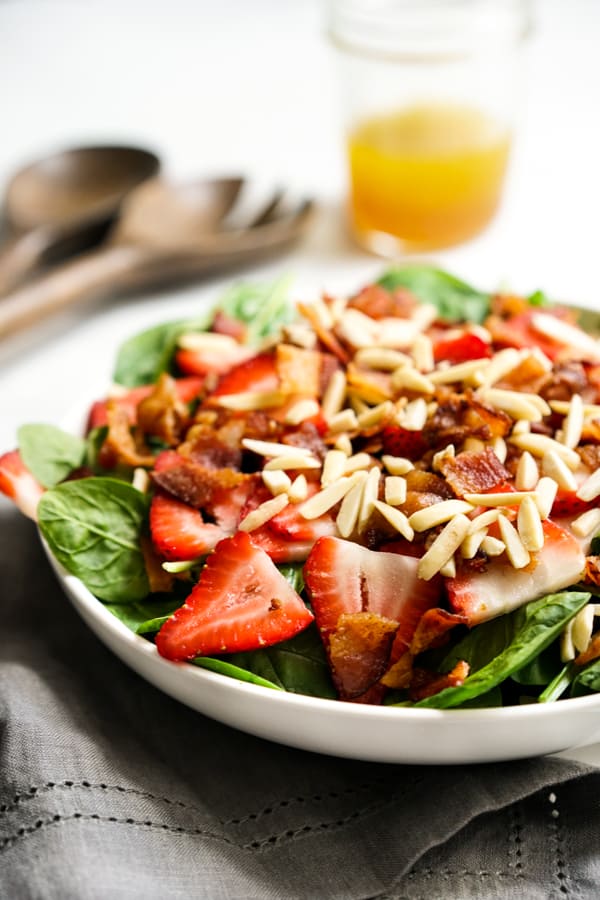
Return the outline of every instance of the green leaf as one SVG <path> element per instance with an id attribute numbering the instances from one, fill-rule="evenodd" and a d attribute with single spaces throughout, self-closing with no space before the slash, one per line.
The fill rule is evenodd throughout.
<path id="1" fill-rule="evenodd" d="M 289 300 L 290 277 L 283 277 L 271 284 L 253 284 L 241 282 L 233 285 L 221 299 L 218 306 L 225 314 L 244 323 L 247 327 L 246 343 L 253 345 L 260 343 L 264 338 L 275 333 L 284 325 L 293 320 L 294 312 Z"/>
<path id="2" fill-rule="evenodd" d="M 128 484 L 111 478 L 91 477 L 58 485 L 43 495 L 38 506 L 39 527 L 57 560 L 71 573 L 79 577 L 92 593 L 103 600 L 117 603 L 142 599 L 149 593 L 149 586 L 140 541 L 147 520 L 148 498 Z"/>
<path id="3" fill-rule="evenodd" d="M 475 672 L 482 668 L 503 652 L 513 639 L 518 626 L 516 613 L 503 615 L 477 626 L 467 633 L 464 638 L 454 645 L 438 667 L 440 672 L 450 672 L 458 662 L 463 660 L 469 663 L 471 673 Z"/>
<path id="4" fill-rule="evenodd" d="M 324 649 L 316 627 L 313 625 L 292 639 L 264 649 L 231 655 L 227 661 L 268 681 L 287 691 L 314 696 L 335 699 L 337 695 L 332 684 Z"/>
<path id="5" fill-rule="evenodd" d="M 600 534 L 593 536 L 590 547 L 590 555 L 600 555 Z"/>
<path id="6" fill-rule="evenodd" d="M 300 595 L 304 589 L 303 563 L 291 563 L 289 564 L 281 564 L 277 567 L 281 573 L 295 591 Z"/>
<path id="7" fill-rule="evenodd" d="M 572 682 L 570 694 L 571 697 L 577 697 L 592 693 L 600 692 L 600 658 L 593 661 L 579 671 Z"/>
<path id="8" fill-rule="evenodd" d="M 127 387 L 134 387 L 155 382 L 162 372 L 169 371 L 178 338 L 185 331 L 204 331 L 211 323 L 214 313 L 208 311 L 205 315 L 192 320 L 183 320 L 157 325 L 134 336 L 122 344 L 118 352 L 113 377 L 117 383 Z"/>
<path id="9" fill-rule="evenodd" d="M 449 322 L 464 321 L 482 323 L 490 312 L 490 295 L 479 291 L 460 279 L 438 268 L 420 264 L 407 264 L 387 271 L 377 282 L 390 291 L 402 286 L 412 291 L 421 302 L 433 304 L 437 308 L 439 317 Z"/>
<path id="10" fill-rule="evenodd" d="M 261 677 L 253 672 L 223 660 L 209 657 L 198 657 L 192 660 L 193 664 L 232 678 L 280 691 L 285 690 L 281 686 Z"/>
<path id="11" fill-rule="evenodd" d="M 544 686 L 552 682 L 562 669 L 563 665 L 560 656 L 559 643 L 555 641 L 526 665 L 512 674 L 512 679 L 522 685 Z"/>
<path id="12" fill-rule="evenodd" d="M 106 603 L 106 607 L 132 631 L 139 634 L 151 634 L 157 632 L 161 626 L 182 603 L 182 599 L 170 594 L 163 595 L 150 595 L 147 599 L 131 603 Z"/>
<path id="13" fill-rule="evenodd" d="M 527 301 L 530 306 L 539 307 L 552 306 L 552 301 L 548 297 L 543 291 L 538 290 L 533 293 L 527 297 Z"/>
<path id="14" fill-rule="evenodd" d="M 551 681 L 547 685 L 537 698 L 539 703 L 555 702 L 563 695 L 571 683 L 574 675 L 573 671 L 574 667 L 569 663 L 563 667 Z"/>
<path id="15" fill-rule="evenodd" d="M 436 695 L 424 699 L 415 704 L 419 707 L 440 708 L 457 707 L 499 685 L 515 672 L 528 664 L 556 638 L 570 619 L 589 601 L 590 593 L 572 591 L 553 594 L 530 603 L 521 609 L 520 624 L 508 646 L 497 656 L 473 674 L 468 676 L 463 685 L 444 689 Z"/>
<path id="16" fill-rule="evenodd" d="M 34 476 L 44 487 L 51 488 L 66 478 L 72 470 L 82 465 L 86 451 L 85 441 L 54 426 L 45 424 L 28 424 L 20 427 L 17 434 L 19 447 L 22 459 L 25 465 Z"/>

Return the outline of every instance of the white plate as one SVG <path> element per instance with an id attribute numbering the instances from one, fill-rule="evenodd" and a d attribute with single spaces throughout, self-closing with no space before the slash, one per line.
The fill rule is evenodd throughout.
<path id="1" fill-rule="evenodd" d="M 383 707 L 347 703 L 286 693 L 246 683 L 184 663 L 174 663 L 160 657 L 153 643 L 133 633 L 95 598 L 79 579 L 67 573 L 43 545 L 62 586 L 78 612 L 91 629 L 123 662 L 156 687 L 193 709 L 226 724 L 263 738 L 306 750 L 355 759 L 408 764 L 458 764 L 496 761 L 543 755 L 600 741 L 600 694 L 546 704 L 479 710 L 437 710 Z"/>

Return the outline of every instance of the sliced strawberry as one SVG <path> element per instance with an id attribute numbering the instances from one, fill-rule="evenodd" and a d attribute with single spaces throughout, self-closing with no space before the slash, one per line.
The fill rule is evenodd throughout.
<path id="1" fill-rule="evenodd" d="M 571 491 L 563 489 L 559 489 L 556 495 L 552 508 L 552 519 L 567 517 L 574 519 L 584 512 L 598 505 L 600 498 L 598 498 L 593 501 L 585 501 L 580 499 L 575 491 Z"/>
<path id="2" fill-rule="evenodd" d="M 278 390 L 279 383 L 274 356 L 273 354 L 265 353 L 254 356 L 235 366 L 222 376 L 215 390 L 210 397 L 214 397 L 255 391 L 262 392 Z"/>
<path id="3" fill-rule="evenodd" d="M 14 450 L 0 456 L 0 491 L 13 500 L 21 512 L 33 520 L 37 519 L 36 511 L 39 500 L 44 492 L 43 486 L 38 482 L 25 465 L 18 450 Z"/>
<path id="4" fill-rule="evenodd" d="M 156 638 L 156 644 L 160 654 L 172 660 L 187 660 L 196 656 L 247 651 L 267 647 L 288 639 L 306 628 L 313 621 L 313 616 L 300 597 L 281 574 L 266 553 L 254 545 L 247 534 L 241 532 L 222 541 L 208 558 L 199 580 L 184 605 L 163 625 Z"/>
<path id="5" fill-rule="evenodd" d="M 204 521 L 200 512 L 187 504 L 167 495 L 157 494 L 152 499 L 150 511 L 150 529 L 153 543 L 158 553 L 164 558 L 170 561 L 182 561 L 191 560 L 205 555 L 212 550 L 225 534 L 219 526 Z"/>
<path id="6" fill-rule="evenodd" d="M 553 361 L 563 349 L 564 345 L 552 340 L 548 337 L 535 330 L 532 324 L 532 320 L 536 310 L 532 309 L 506 319 L 501 319 L 497 317 L 490 317 L 486 324 L 492 336 L 493 342 L 500 347 L 514 347 L 520 349 L 532 347 L 537 347 Z M 549 311 L 549 315 L 554 313 Z"/>
<path id="7" fill-rule="evenodd" d="M 370 550 L 357 544 L 334 537 L 323 537 L 315 544 L 304 569 L 304 577 L 320 631 L 325 636 L 335 630 L 341 615 L 368 611 L 397 622 L 407 644 L 410 642 L 418 621 L 425 610 L 438 605 L 439 595 L 438 585 L 423 581 L 417 577 L 418 558 L 399 554 Z"/>
<path id="8" fill-rule="evenodd" d="M 388 425 L 382 430 L 383 452 L 390 455 L 404 457 L 413 460 L 421 458 L 428 448 L 421 431 L 409 430 L 400 426 L 394 425 Z"/>
<path id="9" fill-rule="evenodd" d="M 252 543 L 266 552 L 274 563 L 282 564 L 298 562 L 304 562 L 308 557 L 314 545 L 314 541 L 308 540 L 294 540 L 286 538 L 271 529 L 268 523 L 249 533 Z"/>
<path id="10" fill-rule="evenodd" d="M 299 505 L 290 503 L 279 513 L 272 518 L 268 523 L 271 530 L 289 540 L 309 541 L 314 544 L 320 537 L 337 535 L 338 531 L 334 519 L 329 512 L 315 519 L 307 520 L 299 513 Z M 320 487 L 317 483 L 312 482 L 308 484 L 307 499 L 319 491 Z"/>
<path id="11" fill-rule="evenodd" d="M 126 410 L 131 424 L 135 424 L 137 416 L 137 410 L 138 404 L 152 393 L 155 385 L 144 385 L 130 389 L 120 396 L 114 398 L 118 406 Z M 198 397 L 204 382 L 203 378 L 191 376 L 183 378 L 179 378 L 175 380 L 177 395 L 182 402 L 189 403 Z M 92 404 L 88 417 L 87 428 L 88 432 L 95 428 L 107 425 L 107 400 L 99 400 Z"/>
<path id="12" fill-rule="evenodd" d="M 530 601 L 577 583 L 585 569 L 585 555 L 578 541 L 569 531 L 549 519 L 543 522 L 544 545 L 540 551 L 532 555 L 532 562 L 524 569 L 515 569 L 504 555 L 491 559 L 483 572 L 476 572 L 466 569 L 446 581 L 449 602 L 454 611 L 465 616 L 470 627 L 511 611 Z"/>
<path id="13" fill-rule="evenodd" d="M 254 352 L 251 348 L 232 342 L 231 347 L 221 348 L 216 349 L 207 347 L 195 350 L 179 348 L 175 354 L 175 363 L 177 368 L 186 375 L 205 375 L 209 373 L 214 373 L 220 375 L 225 373 L 235 366 L 251 357 Z"/>
<path id="14" fill-rule="evenodd" d="M 434 343 L 433 351 L 436 363 L 443 360 L 453 365 L 472 360 L 491 357 L 490 345 L 477 335 L 471 332 L 465 332 L 457 336 L 453 337 L 441 338 Z"/>

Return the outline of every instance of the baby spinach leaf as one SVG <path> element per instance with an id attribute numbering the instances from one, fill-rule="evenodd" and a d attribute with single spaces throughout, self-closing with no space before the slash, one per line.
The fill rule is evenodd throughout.
<path id="1" fill-rule="evenodd" d="M 574 667 L 571 663 L 567 663 L 547 685 L 543 691 L 539 695 L 537 699 L 540 703 L 554 702 L 562 696 L 568 688 L 572 681 L 574 676 Z"/>
<path id="2" fill-rule="evenodd" d="M 570 697 L 576 697 L 586 695 L 586 694 L 600 692 L 600 660 L 593 661 L 579 671 L 574 678 L 571 686 Z"/>
<path id="3" fill-rule="evenodd" d="M 389 291 L 402 286 L 411 290 L 421 302 L 433 304 L 437 309 L 440 317 L 448 321 L 468 321 L 482 323 L 490 312 L 490 295 L 479 291 L 460 279 L 438 268 L 422 264 L 409 264 L 389 269 L 377 282 Z"/>
<path id="4" fill-rule="evenodd" d="M 463 685 L 447 688 L 434 695 L 416 703 L 417 707 L 442 708 L 456 707 L 490 690 L 504 681 L 516 671 L 524 667 L 550 644 L 558 636 L 565 625 L 590 599 L 589 593 L 567 591 L 547 596 L 528 604 L 520 610 L 522 614 L 520 624 L 508 646 L 497 656 L 473 674 L 468 676 Z"/>
<path id="5" fill-rule="evenodd" d="M 313 625 L 292 639 L 265 649 L 233 654 L 227 658 L 232 664 L 251 672 L 287 691 L 314 696 L 335 699 L 336 693 L 331 680 L 323 646 L 315 625 Z"/>
<path id="6" fill-rule="evenodd" d="M 288 564 L 282 564 L 278 565 L 278 569 L 294 590 L 299 594 L 301 594 L 304 588 L 303 567 L 303 563 L 292 563 Z"/>
<path id="7" fill-rule="evenodd" d="M 170 594 L 152 595 L 143 600 L 129 603 L 106 603 L 106 607 L 132 631 L 139 634 L 149 634 L 157 632 L 161 626 L 184 601 L 184 598 Z"/>
<path id="8" fill-rule="evenodd" d="M 246 669 L 240 667 L 224 660 L 208 657 L 198 657 L 192 660 L 193 664 L 229 677 L 235 678 L 247 683 L 251 683 L 283 692 L 284 688 L 281 685 L 274 683 Z"/>
<path id="9" fill-rule="evenodd" d="M 169 371 L 178 337 L 186 331 L 202 331 L 210 325 L 213 317 L 213 312 L 207 312 L 204 316 L 191 320 L 183 320 L 157 325 L 132 337 L 122 344 L 118 352 L 113 377 L 117 383 L 127 387 L 133 387 L 155 382 L 163 371 Z"/>
<path id="10" fill-rule="evenodd" d="M 100 477 L 91 477 L 58 485 L 43 494 L 38 507 L 39 527 L 57 560 L 71 573 L 77 576 L 100 599 L 115 603 L 144 599 L 150 590 L 139 539 L 147 521 L 148 501 L 146 497 L 130 485 L 115 479 Z"/>
<path id="11" fill-rule="evenodd" d="M 291 322 L 294 314 L 288 298 L 290 283 L 289 277 L 283 277 L 270 284 L 254 284 L 242 282 L 233 285 L 220 300 L 218 306 L 225 314 L 244 323 L 247 327 L 246 342 L 251 345 L 257 344 L 264 338 L 276 332 L 285 324 Z"/>
<path id="12" fill-rule="evenodd" d="M 521 685 L 540 686 L 548 685 L 557 675 L 563 669 L 558 642 L 554 642 L 522 668 L 512 673 L 512 679 Z"/>
<path id="13" fill-rule="evenodd" d="M 54 426 L 45 424 L 28 424 L 20 427 L 17 434 L 19 447 L 24 464 L 34 476 L 44 487 L 51 488 L 66 478 L 72 470 L 80 466 L 84 460 L 86 447 L 85 441 Z"/>
<path id="14" fill-rule="evenodd" d="M 503 652 L 513 639 L 517 626 L 515 612 L 495 618 L 472 628 L 450 651 L 444 658 L 439 667 L 440 672 L 450 672 L 458 662 L 463 660 L 469 663 L 471 673 L 478 671 Z"/>

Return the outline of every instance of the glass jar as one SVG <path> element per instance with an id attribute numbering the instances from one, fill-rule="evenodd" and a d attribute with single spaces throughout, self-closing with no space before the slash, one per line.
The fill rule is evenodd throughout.
<path id="1" fill-rule="evenodd" d="M 523 85 L 522 62 L 523 46 L 532 24 L 531 4 L 526 0 L 331 0 L 329 8 L 329 35 L 338 51 L 349 166 L 351 225 L 360 244 L 385 256 L 451 246 L 475 236 L 490 222 L 499 204 L 512 140 L 519 95 Z"/>

